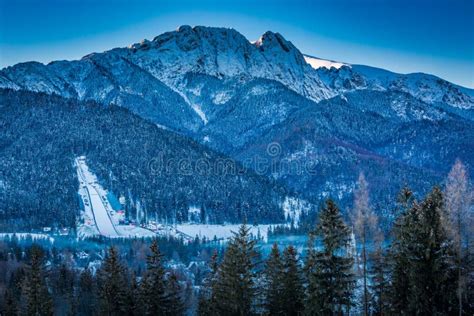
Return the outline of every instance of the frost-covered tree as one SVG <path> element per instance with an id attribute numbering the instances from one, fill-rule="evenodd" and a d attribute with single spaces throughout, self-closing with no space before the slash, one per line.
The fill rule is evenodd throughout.
<path id="1" fill-rule="evenodd" d="M 364 315 L 369 315 L 369 303 L 370 301 L 368 285 L 368 276 L 367 267 L 368 257 L 367 246 L 372 242 L 375 235 L 378 230 L 378 218 L 369 205 L 369 195 L 368 184 L 363 173 L 361 171 L 357 183 L 357 187 L 354 193 L 354 208 L 352 212 L 352 222 L 356 238 L 361 247 L 361 256 L 362 271 L 360 272 L 363 282 L 363 303 Z"/>
<path id="2" fill-rule="evenodd" d="M 443 219 L 449 235 L 453 241 L 456 251 L 456 263 L 458 282 L 457 292 L 459 315 L 463 314 L 463 301 L 466 300 L 465 295 L 467 283 L 467 271 L 469 268 L 467 264 L 467 258 L 469 258 L 470 244 L 470 238 L 474 232 L 473 211 L 473 193 L 469 185 L 469 179 L 467 171 L 462 162 L 458 159 L 453 166 L 446 180 L 445 191 L 446 210 Z"/>

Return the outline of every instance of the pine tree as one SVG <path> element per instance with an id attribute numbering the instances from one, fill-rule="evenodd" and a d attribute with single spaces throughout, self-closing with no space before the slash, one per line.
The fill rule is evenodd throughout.
<path id="1" fill-rule="evenodd" d="M 3 311 L 5 316 L 14 316 L 18 314 L 18 308 L 17 303 L 13 294 L 11 290 L 7 288 L 5 291 L 4 298 L 4 311 Z"/>
<path id="2" fill-rule="evenodd" d="M 18 315 L 21 307 L 20 304 L 22 297 L 22 288 L 23 282 L 26 277 L 26 273 L 25 268 L 21 267 L 13 271 L 5 293 L 5 302 L 6 306 L 5 313 L 7 315 Z M 15 258 L 20 258 L 19 256 Z"/>
<path id="3" fill-rule="evenodd" d="M 304 290 L 300 266 L 298 262 L 296 249 L 290 245 L 284 250 L 282 263 L 283 267 L 282 276 L 282 291 L 281 295 L 282 305 L 282 315 L 293 316 L 301 315 L 304 308 L 303 298 L 304 300 Z"/>
<path id="4" fill-rule="evenodd" d="M 255 248 L 256 241 L 251 239 L 249 233 L 251 229 L 244 224 L 240 226 L 239 230 L 232 238 L 229 242 L 222 262 L 219 268 L 217 281 L 213 289 L 216 299 L 216 309 L 219 314 L 224 315 L 252 315 L 254 302 L 256 295 L 256 289 L 255 285 L 257 276 L 256 265 L 259 255 Z"/>
<path id="5" fill-rule="evenodd" d="M 99 289 L 98 287 L 99 305 L 101 314 L 108 315 L 127 315 L 129 311 L 129 299 L 128 285 L 126 271 L 120 262 L 117 251 L 114 247 L 110 247 L 108 254 L 104 261 L 102 266 L 98 273 L 98 279 Z"/>
<path id="6" fill-rule="evenodd" d="M 96 308 L 97 301 L 96 296 L 96 286 L 94 278 L 92 274 L 89 269 L 85 269 L 79 276 L 78 289 L 77 299 L 78 303 L 78 315 L 93 315 Z"/>
<path id="7" fill-rule="evenodd" d="M 43 250 L 37 246 L 33 245 L 31 248 L 31 264 L 22 285 L 22 293 L 23 313 L 27 315 L 53 315 L 53 306 L 52 301 L 46 282 L 44 275 L 45 274 L 42 261 L 43 257 Z"/>
<path id="8" fill-rule="evenodd" d="M 53 285 L 54 301 L 54 307 L 55 313 L 66 315 L 76 314 L 76 306 L 74 296 L 74 278 L 75 276 L 72 270 L 69 269 L 67 265 L 63 263 L 59 267 L 55 272 L 56 279 Z"/>
<path id="9" fill-rule="evenodd" d="M 307 299 L 305 309 L 307 314 L 314 315 L 331 315 L 337 313 L 342 313 L 344 307 L 347 311 L 350 309 L 352 292 L 354 285 L 354 276 L 352 270 L 353 258 L 347 254 L 347 248 L 350 238 L 350 230 L 344 222 L 338 208 L 332 200 L 326 200 L 326 207 L 320 211 L 319 222 L 314 232 L 310 234 L 309 248 L 306 265 L 307 279 L 308 277 Z M 322 242 L 322 250 L 315 249 L 315 242 Z"/>
<path id="10" fill-rule="evenodd" d="M 422 203 L 418 204 L 413 207 L 413 217 L 409 227 L 409 248 L 407 253 L 408 257 L 409 271 L 409 286 L 408 311 L 410 314 L 425 315 L 432 315 L 452 313 L 455 299 L 456 284 L 455 279 L 455 275 L 452 270 L 453 262 L 453 254 L 451 250 L 452 245 L 447 238 L 446 232 L 442 226 L 441 217 L 443 210 L 444 204 L 441 190 L 436 186 Z"/>
<path id="11" fill-rule="evenodd" d="M 150 247 L 151 253 L 147 258 L 147 270 L 141 285 L 142 287 L 142 295 L 145 313 L 147 315 L 165 315 L 170 309 L 170 302 L 166 295 L 165 272 L 163 265 L 163 256 L 160 251 L 156 240 L 154 240 Z"/>
<path id="12" fill-rule="evenodd" d="M 386 254 L 381 246 L 376 246 L 376 250 L 370 254 L 371 266 L 369 272 L 371 283 L 370 287 L 372 296 L 371 294 L 372 315 L 378 316 L 387 315 L 389 312 L 389 269 L 386 260 Z"/>
<path id="13" fill-rule="evenodd" d="M 209 264 L 210 272 L 204 280 L 203 285 L 199 294 L 198 309 L 198 315 L 204 316 L 213 315 L 217 315 L 217 312 L 215 308 L 217 304 L 216 302 L 215 293 L 213 289 L 216 285 L 218 269 L 218 265 L 217 260 L 218 256 L 217 251 L 214 251 Z"/>
<path id="14" fill-rule="evenodd" d="M 276 243 L 272 247 L 269 257 L 266 262 L 265 267 L 264 276 L 265 274 L 265 303 L 267 312 L 271 315 L 282 315 L 284 307 L 282 299 L 283 289 L 283 264 L 280 256 L 280 252 Z"/>
<path id="15" fill-rule="evenodd" d="M 393 241 L 389 250 L 391 278 L 391 285 L 389 289 L 390 305 L 390 313 L 397 314 L 406 315 L 407 313 L 409 290 L 409 268 L 408 264 L 409 232 L 410 220 L 413 216 L 412 208 L 414 201 L 413 193 L 408 187 L 404 187 L 398 195 L 398 208 L 397 212 L 399 215 L 394 223 L 393 234 Z"/>
<path id="16" fill-rule="evenodd" d="M 141 290 L 137 282 L 137 278 L 134 271 L 132 271 L 130 279 L 130 303 L 131 305 L 130 310 L 132 311 L 132 315 L 139 316 L 143 315 L 144 314 L 143 301 Z"/>
<path id="17" fill-rule="evenodd" d="M 368 259 L 367 246 L 373 239 L 376 233 L 378 224 L 378 218 L 369 205 L 369 199 L 368 184 L 363 173 L 360 173 L 354 196 L 354 209 L 352 215 L 352 220 L 355 234 L 358 241 L 362 247 L 361 251 L 362 269 L 361 273 L 363 281 L 363 303 L 364 315 L 368 316 L 370 305 L 369 307 L 370 298 L 369 300 L 368 278 L 367 265 Z"/>
<path id="18" fill-rule="evenodd" d="M 172 273 L 168 276 L 167 285 L 167 289 L 166 294 L 170 309 L 164 314 L 168 315 L 182 315 L 184 311 L 183 295 L 183 291 L 180 285 L 176 273 Z"/>

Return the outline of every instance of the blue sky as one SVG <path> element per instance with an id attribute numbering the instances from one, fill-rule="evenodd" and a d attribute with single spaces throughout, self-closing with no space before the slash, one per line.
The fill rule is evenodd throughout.
<path id="1" fill-rule="evenodd" d="M 474 88 L 474 0 L 411 0 L 323 0 L 252 0 L 233 1 L 223 0 L 163 0 L 159 1 L 89 0 L 0 0 L 0 67 L 31 60 L 46 62 L 59 59 L 77 59 L 87 54 L 137 42 L 144 38 L 150 39 L 163 32 L 175 29 L 182 24 L 233 27 L 252 41 L 268 30 L 278 32 L 294 43 L 302 52 L 319 57 L 352 63 L 364 64 L 381 67 L 398 72 L 424 72 L 434 74 L 458 84 Z"/>

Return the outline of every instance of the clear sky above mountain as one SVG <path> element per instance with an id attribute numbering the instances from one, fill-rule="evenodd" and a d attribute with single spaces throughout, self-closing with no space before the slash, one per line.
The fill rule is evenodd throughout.
<path id="1" fill-rule="evenodd" d="M 239 1 L 191 0 L 132 1 L 116 0 L 0 0 L 0 68 L 20 62 L 34 60 L 45 62 L 60 59 L 77 59 L 89 53 L 131 44 L 145 38 L 151 39 L 155 36 L 183 24 L 231 27 L 242 33 L 250 40 L 255 40 L 267 30 L 278 32 L 294 43 L 303 53 L 334 60 L 376 66 L 399 72 L 424 72 L 434 74 L 458 84 L 474 88 L 474 0 L 437 1 L 373 0 L 292 0 Z"/>

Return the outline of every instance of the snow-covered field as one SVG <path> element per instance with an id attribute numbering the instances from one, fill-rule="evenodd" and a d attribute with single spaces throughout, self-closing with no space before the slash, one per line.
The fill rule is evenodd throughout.
<path id="1" fill-rule="evenodd" d="M 238 232 L 240 224 L 213 225 L 207 224 L 181 224 L 176 226 L 177 233 L 182 233 L 191 237 L 199 236 L 201 238 L 205 237 L 210 240 L 216 238 L 219 240 L 226 240 L 233 236 L 233 232 Z M 276 225 L 258 225 L 256 226 L 248 226 L 251 228 L 250 233 L 255 237 L 260 236 L 265 242 L 267 239 L 268 231 L 269 227 Z"/>

